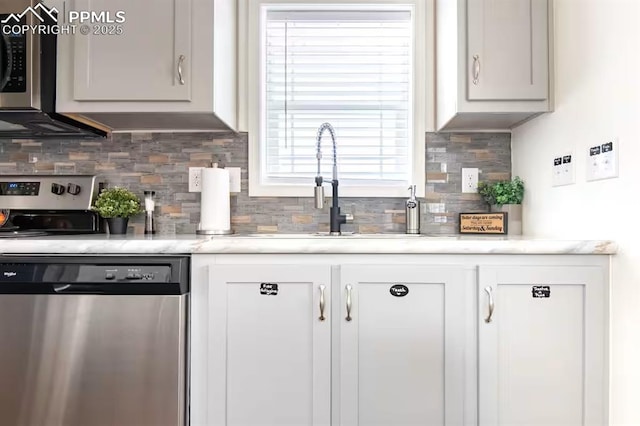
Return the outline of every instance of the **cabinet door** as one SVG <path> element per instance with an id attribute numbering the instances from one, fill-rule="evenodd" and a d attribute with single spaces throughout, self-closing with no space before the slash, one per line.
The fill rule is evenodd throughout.
<path id="1" fill-rule="evenodd" d="M 548 98 L 548 0 L 467 0 L 467 32 L 468 100 L 543 100 Z"/>
<path id="2" fill-rule="evenodd" d="M 533 266 L 493 267 L 479 267 L 479 424 L 489 426 L 533 425 L 539 426 L 607 425 L 605 414 L 605 324 L 604 311 L 606 304 L 603 270 L 597 267 L 537 267 Z M 489 293 L 493 301 L 493 312 L 489 319 Z"/>
<path id="3" fill-rule="evenodd" d="M 209 353 L 212 357 L 209 362 L 209 426 L 317 426 L 330 424 L 331 331 L 329 310 L 331 268 L 327 266 L 293 265 L 211 265 L 209 275 L 209 319 Z M 320 320 L 320 307 L 322 299 L 325 304 L 324 319 Z"/>
<path id="4" fill-rule="evenodd" d="M 80 34 L 80 28 L 73 37 L 74 71 L 73 96 L 76 101 L 134 101 L 189 100 L 191 91 L 191 73 L 190 64 L 192 59 L 191 44 L 191 0 L 73 0 L 71 10 L 97 11 L 125 12 L 125 22 L 121 24 L 88 24 L 90 31 L 87 35 Z M 104 29 L 109 33 L 114 25 L 122 27 L 122 34 L 94 34 Z M 182 74 L 182 84 L 179 70 Z"/>
<path id="5" fill-rule="evenodd" d="M 370 426 L 447 425 L 462 424 L 464 396 L 464 275 L 461 268 L 421 266 L 389 266 L 352 265 L 341 267 L 340 281 L 341 303 L 341 317 L 333 319 L 340 322 L 340 426 Z"/>

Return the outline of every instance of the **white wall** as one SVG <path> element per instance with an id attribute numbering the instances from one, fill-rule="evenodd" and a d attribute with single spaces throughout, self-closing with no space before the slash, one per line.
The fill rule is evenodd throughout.
<path id="1" fill-rule="evenodd" d="M 584 239 L 612 239 L 619 243 L 619 254 L 614 257 L 612 265 L 611 332 L 611 394 L 610 417 L 612 425 L 640 425 L 640 225 L 638 204 L 640 195 L 640 0 L 555 0 L 555 112 L 541 116 L 514 130 L 512 139 L 513 171 L 525 180 L 526 190 L 524 205 L 525 233 L 542 236 Z M 594 182 L 585 182 L 585 154 L 589 146 L 600 144 L 614 137 L 619 138 L 620 156 L 619 178 Z M 551 188 L 551 160 L 565 150 L 572 150 L 577 159 L 576 185 Z"/>

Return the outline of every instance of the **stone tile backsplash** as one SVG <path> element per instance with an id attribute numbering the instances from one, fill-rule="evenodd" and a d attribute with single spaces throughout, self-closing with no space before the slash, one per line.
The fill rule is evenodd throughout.
<path id="1" fill-rule="evenodd" d="M 207 166 L 212 162 L 218 162 L 221 166 L 242 167 L 242 192 L 231 199 L 232 227 L 235 232 L 311 232 L 328 230 L 328 210 L 314 210 L 312 198 L 287 198 L 249 197 L 247 174 L 248 154 L 246 133 L 117 133 L 102 141 L 0 140 L 0 174 L 95 174 L 112 186 L 126 186 L 142 196 L 143 190 L 156 190 L 157 231 L 164 233 L 194 233 L 199 219 L 199 194 L 188 192 L 188 168 L 192 166 Z M 449 134 L 445 133 L 428 133 L 426 137 L 426 197 L 421 200 L 421 232 L 437 234 L 457 233 L 458 212 L 486 211 L 486 206 L 477 194 L 461 194 L 461 167 L 476 167 L 480 169 L 480 180 L 501 180 L 511 178 L 510 133 Z M 362 232 L 404 232 L 404 199 L 390 198 L 342 198 L 341 205 L 343 212 L 355 214 L 354 224 L 344 226 L 343 230 Z M 134 232 L 143 233 L 144 218 L 141 214 L 130 221 Z"/>

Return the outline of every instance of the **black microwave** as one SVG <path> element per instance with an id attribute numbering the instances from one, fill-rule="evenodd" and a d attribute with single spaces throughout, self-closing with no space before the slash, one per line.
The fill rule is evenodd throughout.
<path id="1" fill-rule="evenodd" d="M 11 22 L 10 26 L 6 23 L 1 35 L 0 46 L 1 55 L 0 72 L 0 93 L 11 93 L 22 94 L 27 93 L 27 33 L 11 31 L 11 25 L 16 25 L 20 27 L 27 24 L 27 17 L 25 16 L 18 20 L 12 20 L 12 15 L 6 14 L 0 14 L 0 22 Z M 14 98 L 14 102 L 19 101 L 19 98 Z M 13 99 L 7 99 L 9 103 Z M 4 31 L 5 28 L 10 31 Z"/>

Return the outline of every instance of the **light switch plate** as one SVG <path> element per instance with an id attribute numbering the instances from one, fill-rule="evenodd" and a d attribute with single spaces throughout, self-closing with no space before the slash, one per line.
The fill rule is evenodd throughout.
<path id="1" fill-rule="evenodd" d="M 552 174 L 552 187 L 575 184 L 575 159 L 572 152 L 568 152 L 556 157 L 553 159 Z"/>
<path id="2" fill-rule="evenodd" d="M 229 171 L 230 179 L 230 193 L 241 193 L 241 167 L 226 167 L 225 170 Z"/>
<path id="3" fill-rule="evenodd" d="M 586 181 L 592 181 L 618 177 L 619 157 L 619 140 L 615 138 L 599 145 L 595 145 L 590 147 L 587 152 L 586 167 Z"/>

